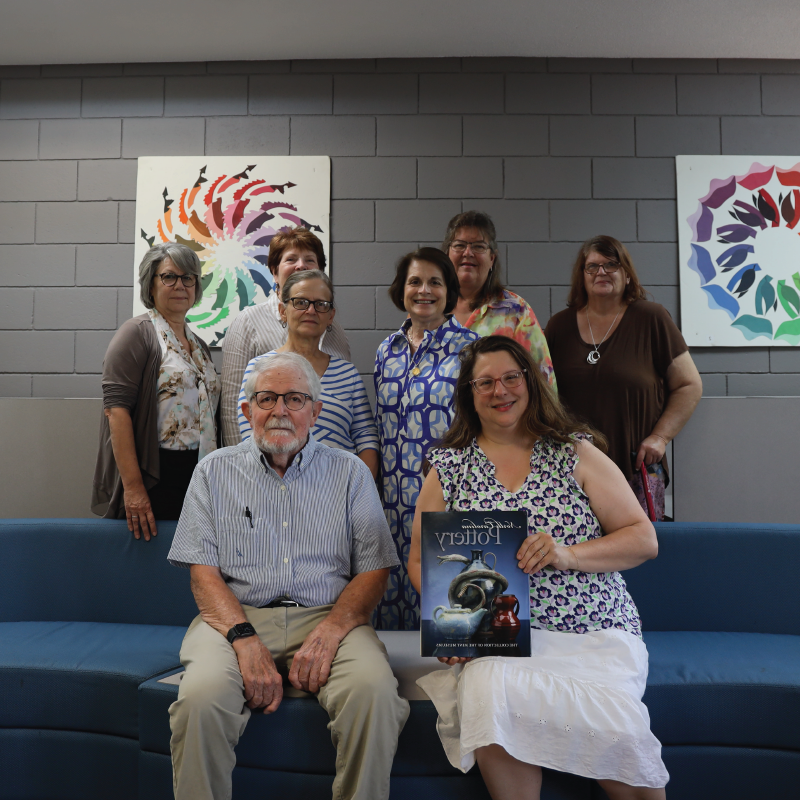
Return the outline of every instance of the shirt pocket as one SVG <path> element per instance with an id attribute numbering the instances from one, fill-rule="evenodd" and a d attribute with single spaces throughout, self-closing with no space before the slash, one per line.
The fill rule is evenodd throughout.
<path id="1" fill-rule="evenodd" d="M 221 518 L 219 526 L 219 537 L 218 546 L 220 567 L 225 574 L 232 575 L 238 574 L 244 569 L 261 567 L 267 569 L 271 562 L 271 532 L 263 520 L 254 517 L 251 524 L 250 520 L 242 514 L 240 518 L 231 517 Z"/>

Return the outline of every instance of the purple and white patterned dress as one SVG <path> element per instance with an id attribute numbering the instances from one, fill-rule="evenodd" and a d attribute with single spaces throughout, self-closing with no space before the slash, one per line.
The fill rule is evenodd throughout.
<path id="1" fill-rule="evenodd" d="M 642 701 L 649 666 L 637 611 L 619 572 L 591 573 L 547 568 L 529 576 L 532 654 L 530 658 L 482 657 L 462 666 L 434 672 L 416 681 L 434 703 L 439 714 L 437 728 L 446 753 L 452 765 L 465 772 L 475 763 L 475 749 L 495 743 L 520 761 L 590 778 L 618 780 L 633 786 L 664 787 L 669 777 L 660 756 L 661 746 L 650 730 L 648 712 Z M 463 450 L 431 450 L 428 459 L 439 475 L 447 510 L 526 510 L 531 534 L 544 529 L 560 544 L 568 546 L 604 535 L 587 497 L 572 475 L 578 460 L 574 446 L 543 437 L 532 448 L 530 473 L 518 492 L 510 492 L 495 478 L 495 468 L 475 441 Z"/>

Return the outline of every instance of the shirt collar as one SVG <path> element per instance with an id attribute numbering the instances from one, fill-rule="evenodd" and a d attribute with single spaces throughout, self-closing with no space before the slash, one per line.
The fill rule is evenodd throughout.
<path id="1" fill-rule="evenodd" d="M 445 322 L 433 331 L 426 331 L 421 346 L 422 346 L 429 337 L 433 338 L 437 343 L 440 343 L 450 336 L 455 331 L 460 331 L 463 327 L 459 324 L 454 315 L 451 314 L 446 316 Z M 411 319 L 407 318 L 403 323 L 398 331 L 393 334 L 392 339 L 392 344 L 396 343 L 400 340 L 407 343 L 406 335 L 411 325 Z"/>

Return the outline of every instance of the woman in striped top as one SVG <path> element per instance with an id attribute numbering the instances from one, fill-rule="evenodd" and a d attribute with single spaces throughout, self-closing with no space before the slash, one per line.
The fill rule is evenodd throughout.
<path id="1" fill-rule="evenodd" d="M 318 348 L 323 332 L 330 329 L 335 312 L 333 304 L 333 288 L 329 277 L 320 270 L 305 270 L 291 274 L 281 288 L 281 302 L 279 306 L 281 325 L 289 329 L 286 345 L 250 360 L 245 370 L 239 400 L 238 424 L 242 440 L 249 438 L 251 431 L 249 423 L 241 411 L 241 403 L 245 399 L 244 386 L 255 362 L 279 352 L 293 352 L 303 356 L 309 361 L 321 380 L 323 408 L 312 431 L 317 440 L 330 446 L 356 453 L 377 478 L 379 441 L 375 422 L 362 379 L 352 363 L 325 353 Z"/>

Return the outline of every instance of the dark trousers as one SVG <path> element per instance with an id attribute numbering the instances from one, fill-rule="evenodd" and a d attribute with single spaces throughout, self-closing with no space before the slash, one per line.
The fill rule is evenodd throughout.
<path id="1" fill-rule="evenodd" d="M 180 515 L 185 495 L 192 477 L 194 469 L 198 462 L 199 450 L 171 450 L 160 448 L 159 452 L 160 480 L 148 493 L 155 520 L 177 520 Z"/>

